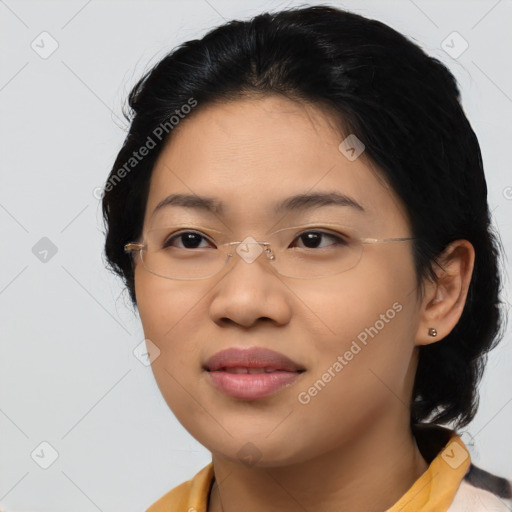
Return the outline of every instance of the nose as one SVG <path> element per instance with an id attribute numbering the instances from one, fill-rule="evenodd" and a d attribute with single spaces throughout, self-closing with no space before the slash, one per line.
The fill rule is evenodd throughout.
<path id="1" fill-rule="evenodd" d="M 232 254 L 228 270 L 215 286 L 209 309 L 210 316 L 214 322 L 221 324 L 232 322 L 248 328 L 261 319 L 270 320 L 277 324 L 284 324 L 288 322 L 291 316 L 291 300 L 286 287 L 279 276 L 269 263 L 273 256 L 269 248 L 259 244 L 251 237 L 246 237 L 235 249 Z"/>

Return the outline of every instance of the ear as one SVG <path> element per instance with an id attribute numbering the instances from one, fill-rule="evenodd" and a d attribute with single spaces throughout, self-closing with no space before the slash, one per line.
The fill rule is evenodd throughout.
<path id="1" fill-rule="evenodd" d="M 420 305 L 418 328 L 415 341 L 417 345 L 426 345 L 441 340 L 449 334 L 457 323 L 463 311 L 473 270 L 475 252 L 471 243 L 466 240 L 457 240 L 449 244 L 438 259 L 440 266 L 435 264 L 434 270 L 437 276 L 436 282 L 429 280 L 425 282 L 423 299 Z M 429 328 L 438 331 L 436 336 L 429 335 Z"/>

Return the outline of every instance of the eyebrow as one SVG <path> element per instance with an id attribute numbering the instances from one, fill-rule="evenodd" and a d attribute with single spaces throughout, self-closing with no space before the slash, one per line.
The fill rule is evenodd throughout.
<path id="1" fill-rule="evenodd" d="M 274 207 L 274 213 L 278 214 L 284 211 L 297 211 L 311 209 L 326 206 L 346 206 L 351 207 L 361 212 L 365 211 L 363 207 L 355 200 L 347 195 L 336 192 L 316 192 L 314 193 L 305 193 L 292 196 L 278 203 Z M 214 213 L 223 214 L 223 203 L 217 199 L 210 197 L 199 196 L 190 194 L 171 194 L 158 203 L 154 210 L 152 215 L 165 207 L 172 206 L 194 209 Z"/>

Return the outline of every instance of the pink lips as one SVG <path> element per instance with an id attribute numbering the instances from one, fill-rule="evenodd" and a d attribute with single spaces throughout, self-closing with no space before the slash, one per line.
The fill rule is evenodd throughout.
<path id="1" fill-rule="evenodd" d="M 245 349 L 230 348 L 217 353 L 205 363 L 204 368 L 207 372 L 213 385 L 226 394 L 235 398 L 248 400 L 262 398 L 271 394 L 281 388 L 291 383 L 305 370 L 285 355 L 263 348 L 253 347 Z"/>

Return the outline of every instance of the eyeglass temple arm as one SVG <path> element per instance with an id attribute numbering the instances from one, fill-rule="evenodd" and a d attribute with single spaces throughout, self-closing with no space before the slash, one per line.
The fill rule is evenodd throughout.
<path id="1" fill-rule="evenodd" d="M 360 239 L 361 243 L 367 243 L 367 244 L 383 242 L 399 242 L 403 241 L 416 240 L 416 238 L 414 237 L 403 237 L 401 238 L 387 238 L 383 239 L 367 238 L 362 238 Z"/>
<path id="2" fill-rule="evenodd" d="M 127 253 L 132 252 L 130 251 L 140 250 L 144 248 L 145 247 L 144 244 L 139 243 L 135 243 L 131 242 L 133 243 L 128 243 L 124 245 L 124 252 Z"/>

